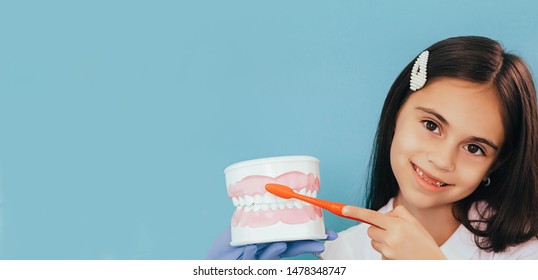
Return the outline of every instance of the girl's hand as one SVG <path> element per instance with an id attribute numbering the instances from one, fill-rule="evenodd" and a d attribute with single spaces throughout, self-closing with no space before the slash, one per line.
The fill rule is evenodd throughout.
<path id="1" fill-rule="evenodd" d="M 388 213 L 384 214 L 368 209 L 348 205 L 341 210 L 344 215 L 362 220 L 372 225 L 368 230 L 368 235 L 372 240 L 371 244 L 373 248 L 381 254 L 384 259 L 417 259 L 421 260 L 428 259 L 446 259 L 446 258 L 433 238 L 423 226 L 418 221 L 417 219 L 402 206 L 398 206 Z"/>

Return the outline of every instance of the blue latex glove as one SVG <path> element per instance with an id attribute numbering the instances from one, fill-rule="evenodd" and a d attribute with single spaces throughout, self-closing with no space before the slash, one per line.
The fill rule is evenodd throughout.
<path id="1" fill-rule="evenodd" d="M 231 229 L 228 228 L 217 238 L 209 250 L 206 259 L 210 259 L 215 260 L 219 259 L 224 260 L 274 260 L 282 258 L 290 257 L 305 253 L 321 253 L 325 250 L 323 243 L 315 240 L 305 240 L 285 242 L 264 243 L 256 244 L 252 244 L 241 246 L 230 246 L 231 236 Z M 328 229 L 326 232 L 328 236 L 326 240 L 333 240 L 338 237 L 337 233 Z"/>

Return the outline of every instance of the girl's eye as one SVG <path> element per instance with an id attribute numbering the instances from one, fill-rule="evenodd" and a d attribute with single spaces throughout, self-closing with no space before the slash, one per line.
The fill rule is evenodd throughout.
<path id="1" fill-rule="evenodd" d="M 479 146 L 475 144 L 469 144 L 464 147 L 464 148 L 468 151 L 474 155 L 481 156 L 485 156 L 485 153 L 483 149 Z"/>
<path id="2" fill-rule="evenodd" d="M 430 120 L 425 120 L 421 122 L 423 123 L 423 124 L 426 129 L 437 134 L 439 134 L 439 126 L 434 122 Z"/>

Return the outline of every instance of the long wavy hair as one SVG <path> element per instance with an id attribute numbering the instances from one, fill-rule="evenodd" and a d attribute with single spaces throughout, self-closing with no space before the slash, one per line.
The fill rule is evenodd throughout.
<path id="1" fill-rule="evenodd" d="M 491 83 L 495 86 L 501 105 L 501 112 L 505 135 L 505 140 L 499 155 L 490 168 L 491 183 L 488 187 L 480 186 L 469 196 L 455 203 L 452 211 L 455 218 L 474 234 L 477 246 L 486 251 L 502 252 L 513 246 L 538 236 L 538 118 L 536 92 L 531 73 L 523 60 L 518 56 L 505 52 L 502 46 L 497 42 L 488 38 L 475 36 L 449 38 L 436 43 L 429 47 L 428 72 L 428 79 L 439 77 L 451 77 L 479 83 Z M 367 208 L 377 210 L 398 194 L 398 185 L 390 164 L 390 151 L 395 129 L 397 114 L 411 92 L 409 84 L 414 59 L 406 66 L 393 83 L 385 100 L 375 138 L 368 176 Z M 479 218 L 469 217 L 470 208 L 474 206 L 479 213 Z M 479 201 L 484 201 L 485 208 L 476 207 Z"/>

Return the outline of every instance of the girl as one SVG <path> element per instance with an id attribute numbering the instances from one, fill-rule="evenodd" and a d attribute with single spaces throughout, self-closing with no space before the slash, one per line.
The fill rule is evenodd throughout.
<path id="1" fill-rule="evenodd" d="M 538 114 L 535 88 L 529 70 L 519 57 L 504 52 L 499 43 L 485 37 L 457 37 L 440 41 L 421 53 L 417 59 L 407 65 L 394 82 L 385 101 L 377 131 L 371 163 L 367 209 L 351 206 L 344 207 L 345 215 L 369 222 L 373 225 L 360 224 L 340 233 L 337 239 L 326 242 L 322 258 L 331 259 L 538 259 Z M 277 258 L 303 252 L 321 251 L 319 243 L 304 241 L 298 251 L 295 243 L 275 243 L 254 248 L 247 246 L 234 248 L 237 257 L 250 249 L 249 258 Z M 215 252 L 224 252 L 215 242 L 210 258 L 219 258 Z"/>
<path id="2" fill-rule="evenodd" d="M 412 62 L 403 70 L 391 87 L 385 102 L 378 128 L 371 163 L 368 208 L 380 211 L 376 212 L 349 206 L 345 210 L 347 215 L 368 221 L 377 226 L 358 225 L 342 232 L 337 240 L 326 243 L 324 258 L 372 259 L 382 257 L 392 259 L 466 259 L 523 258 L 538 259 L 538 118 L 535 89 L 530 73 L 521 59 L 505 52 L 497 42 L 484 37 L 459 37 L 445 40 L 432 45 L 417 60 L 416 67 Z"/>

